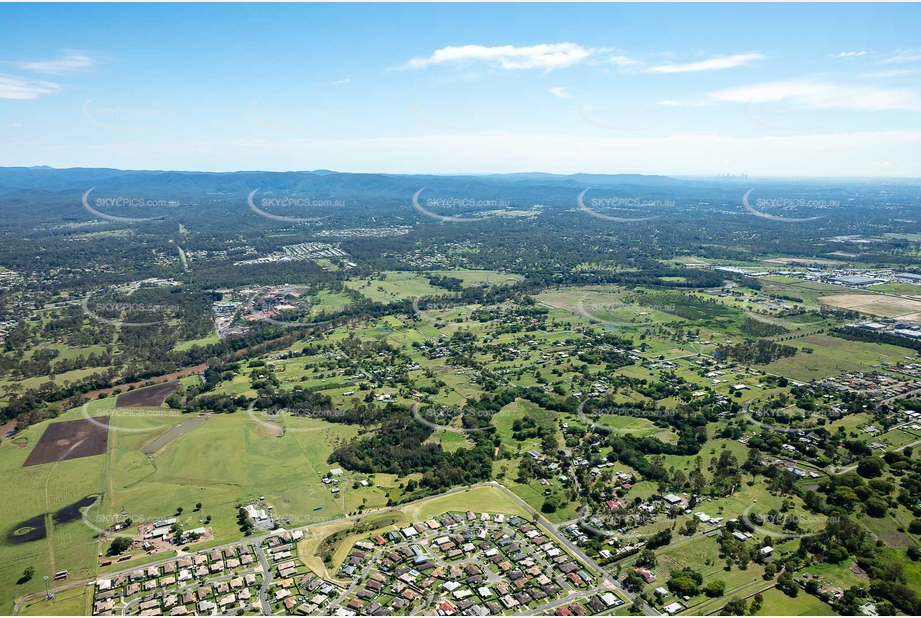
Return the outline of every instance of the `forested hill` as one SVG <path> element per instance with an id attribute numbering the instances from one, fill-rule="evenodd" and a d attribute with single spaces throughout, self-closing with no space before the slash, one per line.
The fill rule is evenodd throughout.
<path id="1" fill-rule="evenodd" d="M 59 169 L 44 167 L 0 168 L 0 192 L 7 193 L 35 189 L 55 192 L 85 191 L 93 186 L 100 191 L 139 191 L 178 194 L 236 193 L 261 188 L 345 197 L 384 197 L 411 194 L 421 188 L 440 191 L 453 191 L 468 197 L 496 197 L 496 189 L 514 189 L 516 197 L 552 196 L 558 192 L 569 193 L 589 187 L 670 187 L 693 186 L 699 182 L 678 180 L 663 176 L 578 174 L 560 175 L 538 173 L 479 176 L 400 175 L 343 173 L 326 170 L 289 172 L 244 171 L 225 173 L 164 171 L 137 171 L 81 168 Z"/>

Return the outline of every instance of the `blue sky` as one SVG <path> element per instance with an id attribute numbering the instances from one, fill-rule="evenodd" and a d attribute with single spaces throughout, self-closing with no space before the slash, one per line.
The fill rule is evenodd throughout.
<path id="1" fill-rule="evenodd" d="M 686 175 L 745 174 L 752 176 L 921 176 L 921 49 L 917 33 L 921 8 L 917 5 L 476 4 L 472 5 L 4 5 L 0 14 L 0 166 L 35 165 L 224 171 L 247 169 L 419 173 L 588 172 Z"/>

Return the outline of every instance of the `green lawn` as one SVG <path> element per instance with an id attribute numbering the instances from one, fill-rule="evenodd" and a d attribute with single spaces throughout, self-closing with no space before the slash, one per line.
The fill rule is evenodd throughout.
<path id="1" fill-rule="evenodd" d="M 110 495 L 106 496 L 104 513 L 109 516 L 122 511 L 149 518 L 170 516 L 180 506 L 185 510 L 179 520 L 185 527 L 197 527 L 205 516 L 210 515 L 216 540 L 228 542 L 239 537 L 235 504 L 264 495 L 278 518 L 290 517 L 294 521 L 336 518 L 343 513 L 329 490 L 319 479 L 331 467 L 325 462 L 336 441 L 354 436 L 356 429 L 315 419 L 287 419 L 287 434 L 279 438 L 268 434 L 263 426 L 244 413 L 228 415 L 214 415 L 201 427 L 176 439 L 150 458 L 141 453 L 140 449 L 162 431 L 145 434 L 119 433 L 110 449 Z M 197 501 L 204 504 L 200 513 L 192 512 Z M 312 510 L 321 505 L 322 513 Z"/>
<path id="2" fill-rule="evenodd" d="M 343 510 L 320 479 L 332 465 L 326 462 L 336 443 L 355 436 L 358 428 L 312 419 L 290 419 L 286 436 L 273 437 L 245 413 L 212 416 L 204 425 L 179 437 L 149 458 L 140 450 L 175 424 L 191 419 L 187 416 L 116 417 L 110 422 L 115 428 L 147 431 L 110 431 L 107 454 L 24 468 L 20 467 L 48 425 L 47 421 L 22 432 L 17 442 L 27 444 L 23 449 L 9 439 L 0 444 L 0 490 L 18 498 L 2 502 L 2 520 L 12 525 L 54 511 L 92 494 L 103 498 L 86 511 L 86 520 L 102 529 L 121 518 L 123 510 L 136 521 L 170 517 L 182 506 L 179 522 L 186 528 L 198 527 L 209 514 L 216 542 L 230 542 L 240 537 L 236 516 L 236 502 L 264 496 L 278 518 L 289 518 L 300 525 L 341 516 Z M 70 570 L 72 578 L 96 576 L 96 554 L 104 550 L 95 539 L 96 531 L 79 519 L 71 523 L 53 526 L 48 538 L 16 545 L 0 537 L 0 607 L 11 610 L 13 597 L 36 592 L 43 587 L 41 575 L 60 570 Z M 372 497 L 368 506 L 383 506 L 392 479 L 383 478 L 379 487 L 361 489 Z M 102 414 L 115 403 L 114 397 L 90 403 L 90 414 Z M 37 575 L 23 585 L 16 584 L 25 567 L 34 566 Z M 82 417 L 77 409 L 56 420 L 74 420 Z M 200 512 L 195 511 L 196 502 L 204 504 Z"/>
<path id="3" fill-rule="evenodd" d="M 93 576 L 97 546 L 94 532 L 79 520 L 62 525 L 53 525 L 44 539 L 14 545 L 5 537 L 21 522 L 56 511 L 91 495 L 98 495 L 104 490 L 105 456 L 101 455 L 22 468 L 23 463 L 50 423 L 44 422 L 26 429 L 18 435 L 16 441 L 4 440 L 0 445 L 0 491 L 13 499 L 4 500 L 0 506 L 0 518 L 5 525 L 0 542 L 0 607 L 11 611 L 13 597 L 41 591 L 44 586 L 41 576 L 61 570 L 69 570 L 73 578 Z M 16 583 L 25 568 L 32 566 L 36 575 L 29 581 L 20 585 Z M 114 399 L 91 402 L 89 408 L 95 410 L 113 406 Z M 80 411 L 73 411 L 56 420 L 74 420 L 80 418 Z M 51 518 L 45 517 L 46 526 Z"/>
<path id="4" fill-rule="evenodd" d="M 836 616 L 836 612 L 827 604 L 814 596 L 801 592 L 795 599 L 774 588 L 762 593 L 763 600 L 762 609 L 753 615 L 762 616 Z"/>

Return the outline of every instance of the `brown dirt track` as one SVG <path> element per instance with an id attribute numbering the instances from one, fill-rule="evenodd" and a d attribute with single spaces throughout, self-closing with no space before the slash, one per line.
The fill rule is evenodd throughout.
<path id="1" fill-rule="evenodd" d="M 174 381 L 155 385 L 120 394 L 119 394 L 115 405 L 120 408 L 125 407 L 160 407 L 167 397 L 181 387 L 180 381 Z"/>
<path id="2" fill-rule="evenodd" d="M 108 416 L 93 417 L 98 424 L 85 419 L 52 423 L 47 428 L 24 463 L 24 467 L 103 454 L 106 452 L 108 439 Z M 99 424 L 107 426 L 102 428 Z"/>

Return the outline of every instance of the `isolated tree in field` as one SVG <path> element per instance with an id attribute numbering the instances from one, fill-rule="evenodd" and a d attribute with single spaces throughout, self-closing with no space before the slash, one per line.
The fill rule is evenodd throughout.
<path id="1" fill-rule="evenodd" d="M 132 543 L 131 539 L 127 537 L 116 537 L 110 545 L 110 553 L 116 555 L 124 553 L 125 551 L 129 549 Z"/>
<path id="2" fill-rule="evenodd" d="M 20 585 L 25 583 L 29 581 L 33 578 L 35 572 L 35 568 L 33 566 L 29 566 L 24 570 L 22 575 L 16 583 Z"/>
<path id="3" fill-rule="evenodd" d="M 178 507 L 176 510 L 176 514 L 179 515 L 181 515 L 183 511 L 183 507 Z"/>
<path id="4" fill-rule="evenodd" d="M 197 502 L 199 503 L 196 503 L 195 508 L 196 511 L 200 511 L 202 507 L 202 503 L 201 502 Z"/>
<path id="5" fill-rule="evenodd" d="M 757 593 L 753 596 L 750 608 L 753 614 L 759 611 L 763 604 L 763 596 L 761 593 Z"/>
<path id="6" fill-rule="evenodd" d="M 541 511 L 545 513 L 555 513 L 559 506 L 558 501 L 554 496 L 549 496 L 551 497 L 546 498 L 541 507 Z"/>

